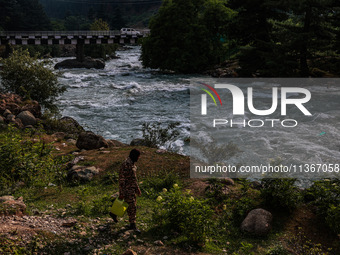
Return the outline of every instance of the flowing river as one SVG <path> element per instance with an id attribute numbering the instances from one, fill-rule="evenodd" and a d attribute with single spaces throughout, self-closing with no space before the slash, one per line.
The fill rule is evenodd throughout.
<path id="1" fill-rule="evenodd" d="M 181 134 L 173 144 L 175 151 L 185 154 L 189 154 L 189 143 L 185 142 L 190 136 L 190 85 L 203 81 L 212 85 L 217 80 L 203 76 L 196 76 L 165 74 L 149 69 L 143 68 L 139 60 L 140 54 L 140 47 L 132 47 L 127 50 L 116 52 L 120 58 L 108 61 L 104 70 L 70 69 L 62 70 L 59 82 L 67 86 L 67 91 L 61 96 L 58 102 L 64 116 L 69 116 L 74 118 L 87 129 L 102 135 L 107 139 L 115 139 L 129 144 L 132 139 L 142 137 L 142 124 L 146 122 L 167 124 L 173 122 L 180 122 L 178 129 Z M 340 87 L 336 84 L 325 86 L 321 84 L 318 86 L 308 87 L 312 94 L 312 99 L 307 105 L 313 116 L 300 118 L 301 112 L 297 109 L 290 111 L 286 118 L 299 119 L 299 126 L 291 129 L 281 127 L 273 128 L 268 125 L 261 128 L 243 128 L 235 127 L 223 128 L 223 138 L 238 145 L 240 152 L 229 161 L 235 164 L 239 163 L 248 164 L 265 164 L 276 158 L 280 158 L 284 164 L 315 163 L 339 164 L 340 152 L 340 134 L 339 130 L 340 116 Z M 272 91 L 259 83 L 254 85 L 254 103 L 264 102 L 268 104 L 262 109 L 267 109 L 271 102 Z M 245 94 L 249 85 L 240 85 Z M 233 116 L 223 115 L 222 118 L 230 118 Z M 280 119 L 277 113 L 274 117 Z M 249 113 L 246 110 L 246 119 Z M 227 111 L 232 113 L 232 108 Z M 55 59 L 56 62 L 63 59 Z"/>
<path id="2" fill-rule="evenodd" d="M 63 70 L 58 81 L 67 87 L 67 91 L 61 96 L 58 102 L 64 116 L 69 116 L 74 118 L 87 129 L 102 135 L 105 139 L 114 139 L 128 144 L 133 138 L 142 138 L 142 124 L 146 122 L 153 123 L 162 123 L 166 125 L 173 122 L 179 122 L 180 135 L 173 145 L 175 150 L 184 154 L 187 146 L 183 143 L 190 135 L 190 111 L 189 107 L 190 99 L 189 87 L 191 77 L 183 75 L 162 74 L 153 70 L 143 68 L 139 60 L 140 52 L 140 47 L 133 47 L 125 51 L 117 51 L 118 58 L 106 62 L 105 70 L 69 69 Z M 60 62 L 63 59 L 55 59 Z"/>

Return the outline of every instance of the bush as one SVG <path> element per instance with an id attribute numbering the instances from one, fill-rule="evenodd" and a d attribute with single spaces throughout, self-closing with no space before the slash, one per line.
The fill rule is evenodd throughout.
<path id="1" fill-rule="evenodd" d="M 143 137 L 146 146 L 154 148 L 165 145 L 170 142 L 175 140 L 178 137 L 179 133 L 176 129 L 176 127 L 181 123 L 177 122 L 173 122 L 175 123 L 169 123 L 167 127 L 163 128 L 160 123 L 143 123 L 142 125 L 142 129 Z M 167 146 L 170 147 L 170 145 Z"/>
<path id="2" fill-rule="evenodd" d="M 306 194 L 314 199 L 312 203 L 317 207 L 317 211 L 318 215 L 322 217 L 330 228 L 337 234 L 340 234 L 340 179 L 335 179 L 333 180 L 329 180 L 317 181 L 307 190 Z"/>
<path id="3" fill-rule="evenodd" d="M 3 60 L 3 66 L 1 71 L 2 85 L 6 93 L 7 92 L 14 93 L 19 95 L 26 99 L 32 99 L 38 101 L 43 106 L 54 111 L 57 109 L 54 103 L 57 97 L 65 91 L 65 87 L 59 86 L 56 75 L 44 65 L 48 64 L 44 61 L 39 61 L 36 56 L 31 58 L 28 50 L 23 50 L 21 49 L 15 50 L 15 48 L 9 58 Z"/>
<path id="4" fill-rule="evenodd" d="M 212 219 L 213 211 L 205 200 L 194 198 L 189 194 L 183 194 L 178 187 L 163 193 L 157 199 L 159 202 L 154 211 L 153 220 L 158 226 L 163 228 L 181 233 L 189 242 L 193 242 L 199 244 L 204 244 L 208 235 L 210 234 L 210 228 L 213 223 Z"/>
<path id="5" fill-rule="evenodd" d="M 263 179 L 262 182 L 263 188 L 261 191 L 261 195 L 265 202 L 265 204 L 269 206 L 274 209 L 282 209 L 290 211 L 296 208 L 301 200 L 301 195 L 297 187 L 294 186 L 296 179 Z"/>
<path id="6" fill-rule="evenodd" d="M 50 144 L 46 143 L 39 137 L 32 136 L 28 133 L 22 133 L 11 126 L 9 126 L 8 130 L 0 134 L 0 189 L 5 189 L 20 181 L 25 183 L 25 185 L 44 185 L 54 181 L 60 182 L 65 178 L 66 174 L 63 164 L 67 159 L 63 157 L 57 158 L 52 157 L 53 149 L 54 147 Z"/>
<path id="7" fill-rule="evenodd" d="M 151 198 L 155 198 L 157 197 L 157 193 L 162 191 L 164 187 L 168 190 L 169 190 L 174 187 L 173 186 L 173 185 L 178 183 L 179 181 L 179 176 L 176 174 L 172 172 L 164 174 L 162 176 L 154 177 L 147 178 L 143 183 L 141 187 L 144 192 Z"/>

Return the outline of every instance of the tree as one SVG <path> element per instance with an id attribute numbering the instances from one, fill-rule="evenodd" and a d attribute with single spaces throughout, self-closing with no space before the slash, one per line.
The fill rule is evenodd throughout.
<path id="1" fill-rule="evenodd" d="M 159 68 L 163 70 L 172 70 L 177 72 L 188 73 L 200 72 L 208 67 L 218 64 L 221 56 L 222 42 L 220 39 L 226 34 L 222 29 L 231 17 L 233 12 L 223 4 L 226 1 L 218 0 L 165 0 L 158 12 L 150 21 L 150 36 L 143 41 L 141 58 L 144 66 L 154 68 Z"/>
<path id="2" fill-rule="evenodd" d="M 330 0 L 303 0 L 299 1 L 287 0 L 276 1 L 268 0 L 231 0 L 229 4 L 230 8 L 235 9 L 238 13 L 236 17 L 231 24 L 230 36 L 236 39 L 241 49 L 238 56 L 241 69 L 240 75 L 245 76 L 252 76 L 252 75 L 284 77 L 316 75 L 311 72 L 314 62 L 324 62 L 326 58 L 334 47 L 339 23 L 335 23 L 337 12 L 334 6 L 336 1 Z"/>
<path id="3" fill-rule="evenodd" d="M 2 60 L 3 66 L 0 73 L 2 80 L 1 84 L 5 92 L 15 93 L 26 99 L 32 99 L 37 101 L 44 107 L 51 110 L 57 110 L 55 103 L 56 98 L 66 90 L 65 87 L 59 85 L 56 76 L 51 69 L 45 66 L 46 63 L 37 59 L 37 56 L 31 57 L 28 51 L 20 49 L 16 50 L 14 49 L 12 54 L 6 59 Z"/>
<path id="4" fill-rule="evenodd" d="M 100 18 L 101 19 L 95 19 L 95 21 L 91 24 L 90 29 L 90 30 L 95 31 L 106 31 L 110 30 L 108 23 L 104 21 Z"/>
<path id="5" fill-rule="evenodd" d="M 116 7 L 115 9 L 112 17 L 110 23 L 111 28 L 114 29 L 120 30 L 121 28 L 125 27 L 125 25 L 126 23 L 121 10 L 119 7 Z"/>

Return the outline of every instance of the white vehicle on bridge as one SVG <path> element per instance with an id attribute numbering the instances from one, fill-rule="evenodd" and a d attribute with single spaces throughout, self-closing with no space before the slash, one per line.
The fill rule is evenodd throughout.
<path id="1" fill-rule="evenodd" d="M 132 28 L 122 28 L 120 31 L 122 36 L 123 34 L 127 35 L 140 35 L 142 34 L 138 31 Z"/>

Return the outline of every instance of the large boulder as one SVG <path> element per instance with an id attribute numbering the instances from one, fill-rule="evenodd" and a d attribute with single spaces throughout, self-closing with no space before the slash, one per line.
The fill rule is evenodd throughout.
<path id="1" fill-rule="evenodd" d="M 37 121 L 34 115 L 29 111 L 23 111 L 17 115 L 16 118 L 21 120 L 21 121 L 24 126 L 32 125 L 32 126 L 36 125 Z"/>
<path id="2" fill-rule="evenodd" d="M 73 134 L 77 135 L 85 131 L 83 127 L 74 119 L 71 117 L 65 116 L 67 117 L 62 117 L 58 122 L 58 131 L 67 133 L 68 134 Z"/>
<path id="3" fill-rule="evenodd" d="M 61 69 L 82 68 L 92 69 L 91 68 L 97 69 L 101 69 L 105 68 L 105 62 L 101 60 L 97 59 L 87 58 L 85 58 L 85 60 L 81 62 L 76 59 L 68 59 L 56 64 L 54 68 L 57 69 Z"/>
<path id="4" fill-rule="evenodd" d="M 77 180 L 81 182 L 87 182 L 91 180 L 95 175 L 99 174 L 100 170 L 93 166 L 89 167 L 75 165 L 69 170 L 68 175 L 68 179 L 71 180 Z"/>
<path id="5" fill-rule="evenodd" d="M 102 136 L 94 134 L 92 131 L 81 132 L 77 140 L 76 146 L 78 147 L 76 148 L 88 150 L 98 149 L 102 147 L 108 148 L 109 146 L 107 142 Z"/>
<path id="6" fill-rule="evenodd" d="M 41 118 L 42 114 L 41 111 L 41 107 L 39 103 L 37 101 L 31 100 L 32 101 L 24 102 L 25 104 L 21 107 L 21 111 L 28 111 L 32 113 L 36 118 Z"/>
<path id="7" fill-rule="evenodd" d="M 241 225 L 241 230 L 248 233 L 252 234 L 256 236 L 263 236 L 268 234 L 271 229 L 272 215 L 270 212 L 260 208 L 253 210 L 249 212 L 247 216 L 243 221 Z"/>

